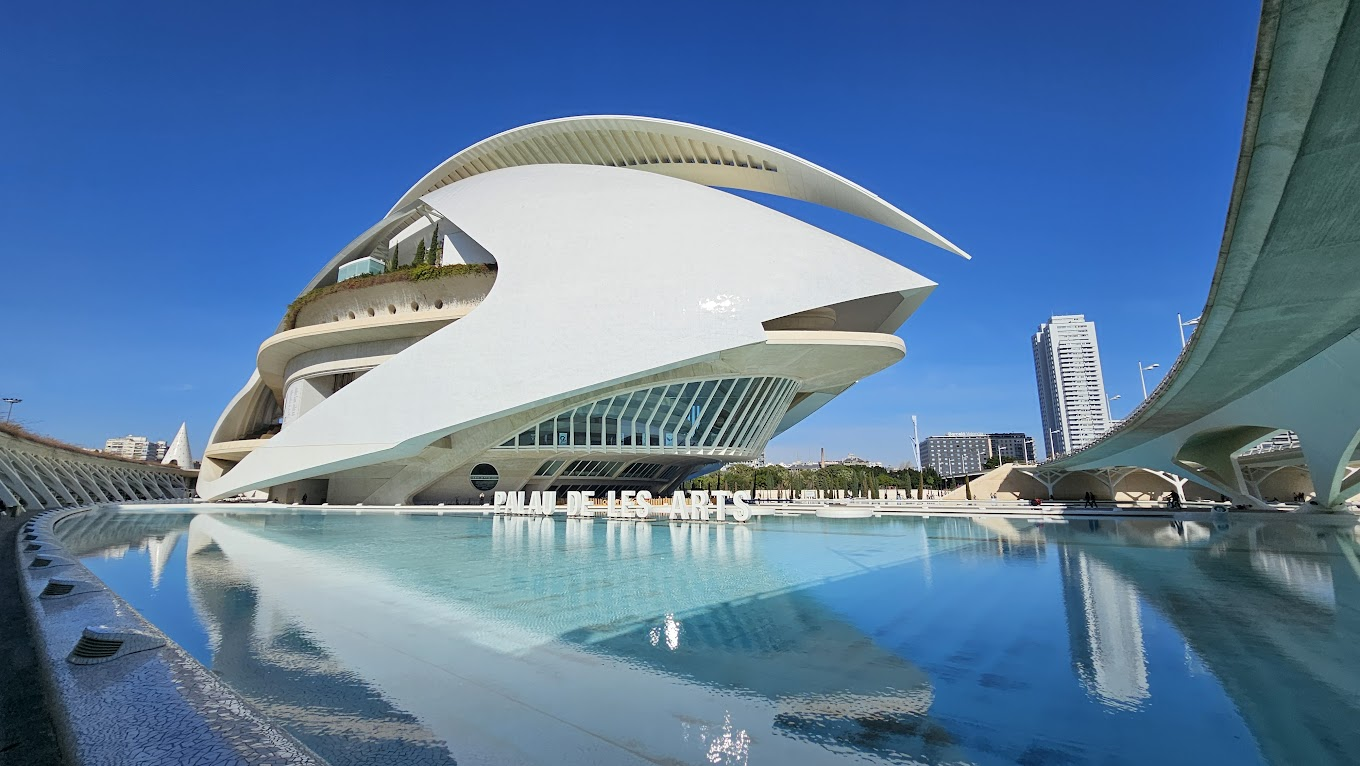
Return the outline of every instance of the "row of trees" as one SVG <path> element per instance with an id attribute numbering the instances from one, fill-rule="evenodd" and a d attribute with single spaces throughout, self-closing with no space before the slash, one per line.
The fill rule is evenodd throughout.
<path id="1" fill-rule="evenodd" d="M 444 247 L 442 239 L 439 235 L 439 225 L 437 221 L 428 245 L 423 238 L 418 241 L 414 258 L 410 263 L 404 265 L 400 263 L 399 253 L 400 243 L 394 246 L 387 268 L 389 272 L 425 265 L 439 265 L 442 259 L 443 247 Z"/>
<path id="2" fill-rule="evenodd" d="M 849 466 L 837 464 L 811 470 L 795 470 L 776 465 L 757 467 L 735 464 L 685 483 L 684 489 L 717 490 L 763 490 L 790 491 L 795 497 L 805 490 L 819 490 L 831 492 L 842 490 L 854 497 L 879 498 L 881 490 L 891 488 L 914 489 L 922 486 L 922 479 L 926 489 L 948 489 L 950 482 L 928 467 L 923 478 L 920 471 L 906 467 L 892 470 L 880 467 Z"/>

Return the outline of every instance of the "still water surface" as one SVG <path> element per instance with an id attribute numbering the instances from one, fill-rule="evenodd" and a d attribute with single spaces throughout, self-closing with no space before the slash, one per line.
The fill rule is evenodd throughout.
<path id="1" fill-rule="evenodd" d="M 1326 764 L 1360 759 L 1360 547 L 1352 527 L 1295 523 L 1106 520 L 1040 524 L 1019 519 L 894 517 L 864 520 L 762 517 L 745 526 L 523 518 L 258 512 L 197 507 L 193 510 L 83 514 L 57 530 L 90 569 L 183 647 L 310 747 L 335 764 L 923 763 L 928 764 Z"/>

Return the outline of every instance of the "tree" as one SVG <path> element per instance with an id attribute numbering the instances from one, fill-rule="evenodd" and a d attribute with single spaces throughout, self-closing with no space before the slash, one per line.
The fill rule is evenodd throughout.
<path id="1" fill-rule="evenodd" d="M 389 271 L 396 271 L 399 267 L 399 243 L 394 246 L 389 266 Z"/>
<path id="2" fill-rule="evenodd" d="M 439 235 L 439 224 L 436 220 L 428 251 L 429 254 L 427 260 L 432 265 L 440 265 L 442 258 L 443 245 L 442 240 Z"/>
<path id="3" fill-rule="evenodd" d="M 416 253 L 412 265 L 417 266 L 424 265 L 426 261 L 426 244 L 422 238 L 417 244 Z"/>

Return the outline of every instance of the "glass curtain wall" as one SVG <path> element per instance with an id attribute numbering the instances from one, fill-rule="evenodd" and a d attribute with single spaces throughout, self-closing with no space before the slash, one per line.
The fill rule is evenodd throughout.
<path id="1" fill-rule="evenodd" d="M 795 380 L 770 377 L 736 377 L 673 383 L 626 392 L 569 410 L 547 419 L 504 443 L 501 448 L 567 451 L 639 451 L 681 454 L 733 454 L 754 451 L 770 438 L 774 427 L 785 413 L 798 387 Z"/>

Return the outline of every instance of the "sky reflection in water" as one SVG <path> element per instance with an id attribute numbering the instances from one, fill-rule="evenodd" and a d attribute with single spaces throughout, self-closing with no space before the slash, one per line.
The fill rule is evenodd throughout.
<path id="1" fill-rule="evenodd" d="M 1360 709 L 1355 647 L 1360 645 L 1360 563 L 1354 529 L 1287 522 L 1214 524 L 1144 520 L 1036 524 L 1017 519 L 911 518 L 836 521 L 765 516 L 747 527 L 525 518 L 268 513 L 233 510 L 214 514 L 100 513 L 69 520 L 57 530 L 92 570 L 171 637 L 332 763 L 1022 763 L 1344 763 L 1360 746 L 1351 724 Z"/>

